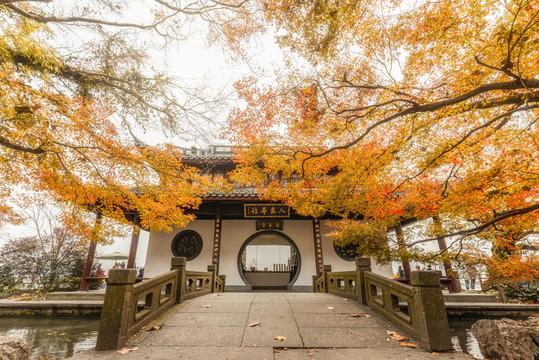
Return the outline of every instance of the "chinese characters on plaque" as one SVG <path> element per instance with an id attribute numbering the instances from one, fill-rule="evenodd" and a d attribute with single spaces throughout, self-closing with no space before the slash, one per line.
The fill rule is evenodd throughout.
<path id="1" fill-rule="evenodd" d="M 270 229 L 277 230 L 282 230 L 283 228 L 283 221 L 281 220 L 256 220 L 256 230 L 272 230 Z"/>
<path id="2" fill-rule="evenodd" d="M 290 218 L 290 211 L 289 206 L 285 205 L 273 204 L 244 204 L 244 214 L 245 218 Z"/>

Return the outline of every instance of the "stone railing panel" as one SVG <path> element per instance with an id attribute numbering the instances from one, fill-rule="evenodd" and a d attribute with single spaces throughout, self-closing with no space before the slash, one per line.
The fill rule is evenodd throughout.
<path id="1" fill-rule="evenodd" d="M 152 320 L 176 303 L 173 294 L 176 294 L 176 290 L 178 275 L 177 271 L 171 271 L 153 278 L 147 281 L 133 285 L 133 295 L 131 308 L 132 312 L 128 319 L 128 328 L 127 332 L 129 336 L 135 333 Z"/>
<path id="2" fill-rule="evenodd" d="M 215 280 L 215 292 L 224 292 L 226 287 L 226 276 L 224 275 L 219 275 Z"/>
<path id="3" fill-rule="evenodd" d="M 212 281 L 214 281 L 212 272 L 206 272 L 186 271 L 186 289 L 185 294 L 183 298 L 188 299 L 203 295 L 208 294 L 212 292 Z"/>
<path id="4" fill-rule="evenodd" d="M 327 274 L 327 283 L 328 293 L 351 298 L 357 299 L 357 279 L 355 270 L 348 272 L 332 272 Z"/>
<path id="5" fill-rule="evenodd" d="M 413 287 L 403 284 L 373 273 L 367 272 L 365 275 L 365 285 L 367 292 L 365 295 L 367 305 L 377 310 L 387 317 L 396 322 L 413 336 L 419 339 L 419 331 L 414 326 L 417 322 L 416 316 L 417 312 L 414 303 L 414 292 Z"/>
<path id="6" fill-rule="evenodd" d="M 96 344 L 96 350 L 110 350 L 117 349 L 124 345 L 129 337 L 174 305 L 188 299 L 214 292 L 225 291 L 225 275 L 217 277 L 215 264 L 208 266 L 208 272 L 186 271 L 186 257 L 174 257 L 171 261 L 171 271 L 142 282 L 135 285 L 136 275 L 135 269 L 117 269 L 111 270 L 108 280 L 99 332 Z"/>
<path id="7" fill-rule="evenodd" d="M 445 307 L 438 274 L 433 271 L 423 271 L 411 272 L 410 286 L 371 272 L 370 258 L 356 258 L 356 271 L 348 272 L 331 272 L 331 266 L 325 264 L 321 276 L 313 276 L 313 292 L 325 292 L 356 299 L 362 304 L 371 307 L 420 341 L 421 347 L 428 351 L 444 351 L 453 349 Z"/>

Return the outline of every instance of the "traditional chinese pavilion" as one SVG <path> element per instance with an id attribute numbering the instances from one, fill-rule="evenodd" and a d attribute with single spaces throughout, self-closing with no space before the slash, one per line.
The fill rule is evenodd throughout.
<path id="1" fill-rule="evenodd" d="M 218 273 L 227 275 L 227 290 L 276 289 L 301 290 L 312 290 L 312 276 L 321 273 L 323 264 L 331 264 L 334 272 L 355 270 L 354 252 L 334 245 L 327 222 L 330 217 L 316 218 L 301 216 L 284 204 L 263 202 L 252 188 L 237 188 L 229 193 L 207 193 L 195 214 L 197 218 L 186 227 L 167 232 L 150 233 L 145 266 L 144 277 L 151 277 L 169 271 L 171 256 L 186 256 L 189 270 L 205 271 L 208 264 L 216 264 Z M 232 157 L 232 148 L 228 146 L 211 146 L 205 149 L 189 148 L 182 149 L 185 163 L 215 177 L 224 177 L 236 167 Z M 392 278 L 391 265 L 378 265 L 373 261 L 373 271 Z M 133 266 L 138 240 L 135 234 L 132 240 L 128 268 Z"/>

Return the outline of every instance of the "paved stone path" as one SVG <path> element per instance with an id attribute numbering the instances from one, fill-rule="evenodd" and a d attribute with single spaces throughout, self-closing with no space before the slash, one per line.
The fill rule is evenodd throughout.
<path id="1" fill-rule="evenodd" d="M 331 360 L 372 359 L 380 360 L 399 359 L 470 359 L 465 354 L 432 354 L 422 350 L 399 346 L 399 342 L 390 338 L 385 330 L 400 331 L 375 315 L 368 317 L 350 317 L 352 313 L 366 314 L 369 310 L 353 301 L 346 301 L 340 297 L 328 294 L 298 293 L 252 292 L 248 293 L 234 293 L 212 294 L 190 300 L 173 308 L 157 321 L 164 324 L 160 330 L 142 332 L 131 339 L 127 348 L 139 348 L 123 355 L 113 351 L 100 352 L 90 351 L 79 354 L 70 359 L 84 360 L 93 359 L 186 359 L 274 360 L 303 359 Z M 287 341 L 274 340 L 279 336 L 285 337 Z M 248 326 L 254 322 L 260 322 L 257 326 Z"/>

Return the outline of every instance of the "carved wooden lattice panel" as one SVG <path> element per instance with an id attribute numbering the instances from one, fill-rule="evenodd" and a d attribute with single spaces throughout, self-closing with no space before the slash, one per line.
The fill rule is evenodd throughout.
<path id="1" fill-rule="evenodd" d="M 186 257 L 188 261 L 195 259 L 199 255 L 201 251 L 203 246 L 203 242 L 201 237 L 196 231 L 190 230 L 185 230 L 176 235 L 173 240 L 171 246 L 174 256 L 181 257 Z"/>

